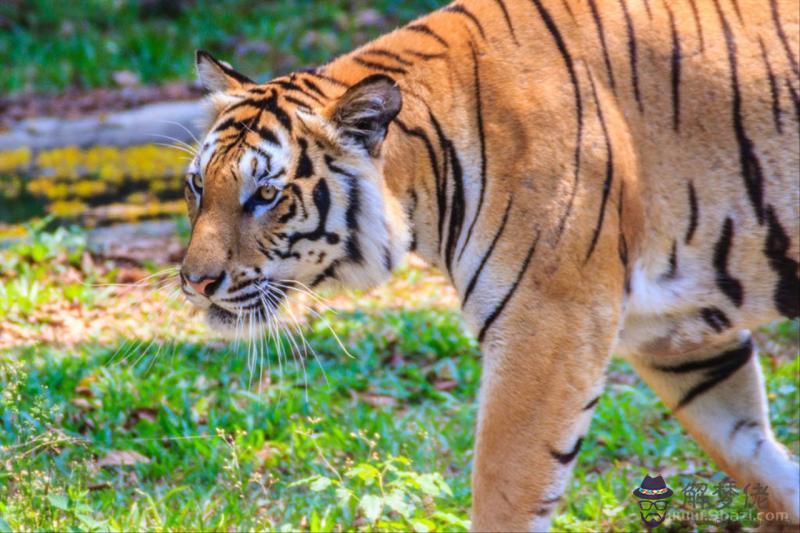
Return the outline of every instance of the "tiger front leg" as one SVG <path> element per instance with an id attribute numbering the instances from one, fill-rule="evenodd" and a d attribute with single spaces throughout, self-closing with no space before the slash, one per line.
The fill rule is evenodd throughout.
<path id="1" fill-rule="evenodd" d="M 484 361 L 483 379 L 481 387 L 473 481 L 472 529 L 476 531 L 547 531 L 551 516 L 561 498 L 569 476 L 589 427 L 593 410 L 603 387 L 604 372 L 609 358 L 616 329 L 616 308 L 606 300 L 603 304 L 572 303 L 538 294 L 526 294 L 511 314 L 503 315 L 486 335 L 483 343 Z"/>

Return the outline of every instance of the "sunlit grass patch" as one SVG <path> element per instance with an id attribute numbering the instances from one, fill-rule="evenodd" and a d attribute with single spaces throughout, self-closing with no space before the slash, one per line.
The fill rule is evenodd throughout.
<path id="1" fill-rule="evenodd" d="M 336 310 L 318 306 L 299 323 L 307 351 L 293 326 L 282 339 L 253 344 L 216 341 L 179 298 L 170 299 L 155 285 L 114 286 L 122 271 L 80 263 L 86 251 L 83 232 L 77 230 L 55 233 L 41 231 L 3 252 L 15 269 L 0 271 L 0 283 L 15 277 L 37 280 L 53 289 L 53 308 L 34 302 L 34 311 L 96 323 L 98 328 L 69 337 L 65 328 L 45 337 L 46 325 L 26 322 L 21 313 L 4 312 L 1 329 L 10 323 L 30 336 L 0 351 L 0 519 L 12 529 L 167 530 L 277 529 L 295 530 L 404 529 L 460 530 L 467 529 L 477 393 L 482 363 L 476 341 L 465 331 L 453 296 L 443 280 L 412 260 L 385 288 L 330 299 Z M 631 494 L 645 473 L 660 471 L 676 493 L 674 505 L 681 509 L 680 488 L 689 480 L 719 483 L 724 477 L 626 363 L 615 361 L 610 368 L 608 383 L 553 526 L 564 531 L 639 530 L 638 508 Z M 775 432 L 796 454 L 799 450 L 797 321 L 770 325 L 759 337 Z M 86 303 L 69 296 L 57 278 L 72 275 L 96 280 L 79 286 L 86 292 Z M 686 529 L 696 525 L 670 520 L 667 528 Z M 733 501 L 732 511 L 748 511 L 741 497 Z M 755 517 L 730 526 L 753 527 Z M 134 279 L 152 274 L 143 268 Z"/>

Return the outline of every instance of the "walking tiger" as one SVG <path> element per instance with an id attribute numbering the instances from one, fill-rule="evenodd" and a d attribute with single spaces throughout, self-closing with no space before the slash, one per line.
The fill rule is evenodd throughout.
<path id="1" fill-rule="evenodd" d="M 185 294 L 218 330 L 231 330 L 242 316 L 264 321 L 276 312 L 290 285 L 368 287 L 386 280 L 409 250 L 442 269 L 458 292 L 467 325 L 480 343 L 484 357 L 473 474 L 472 527 L 476 530 L 546 530 L 587 433 L 612 352 L 626 357 L 715 461 L 740 484 L 759 483 L 769 487 L 769 506 L 798 522 L 800 470 L 771 432 L 762 377 L 748 330 L 776 318 L 799 316 L 800 96 L 798 2 L 794 0 L 460 0 L 326 64 L 259 84 L 203 51 L 196 54 L 198 77 L 210 94 L 211 122 L 186 175 L 186 193 L 193 235 L 180 273 Z"/>

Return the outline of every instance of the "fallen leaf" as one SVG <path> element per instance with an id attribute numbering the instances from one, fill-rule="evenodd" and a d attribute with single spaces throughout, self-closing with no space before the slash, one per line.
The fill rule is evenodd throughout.
<path id="1" fill-rule="evenodd" d="M 94 407 L 90 403 L 88 399 L 80 397 L 79 398 L 75 398 L 71 400 L 72 404 L 82 410 L 86 410 L 87 411 L 92 409 Z"/>
<path id="2" fill-rule="evenodd" d="M 381 394 L 369 393 L 364 393 L 360 395 L 363 401 L 372 406 L 377 407 L 391 407 L 396 406 L 398 402 L 396 398 L 391 396 Z"/>
<path id="3" fill-rule="evenodd" d="M 150 459 L 135 451 L 129 450 L 120 450 L 118 451 L 111 451 L 96 464 L 100 467 L 115 466 L 132 466 L 136 464 L 150 464 Z"/>
<path id="4" fill-rule="evenodd" d="M 124 426 L 126 429 L 130 429 L 142 420 L 147 421 L 152 423 L 156 421 L 158 410 L 150 407 L 141 407 L 133 409 L 126 421 Z"/>
<path id="5" fill-rule="evenodd" d="M 458 386 L 458 382 L 454 380 L 441 380 L 443 381 L 438 381 L 434 383 L 434 388 L 441 391 L 448 391 L 453 389 Z"/>

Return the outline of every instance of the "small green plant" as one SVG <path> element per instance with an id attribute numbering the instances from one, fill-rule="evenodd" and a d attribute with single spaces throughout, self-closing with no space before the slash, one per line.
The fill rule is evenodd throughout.
<path id="1" fill-rule="evenodd" d="M 86 232 L 77 227 L 57 227 L 51 230 L 53 219 L 48 217 L 25 225 L 25 235 L 0 249 L 0 316 L 22 321 L 29 321 L 35 318 L 30 315 L 41 305 L 60 300 L 64 300 L 84 305 L 92 305 L 99 293 L 89 286 L 98 276 L 88 251 L 88 238 Z"/>
<path id="2" fill-rule="evenodd" d="M 371 529 L 431 531 L 443 528 L 468 530 L 469 522 L 451 513 L 436 510 L 438 500 L 454 497 L 452 491 L 440 473 L 419 473 L 411 469 L 412 461 L 404 456 L 388 456 L 382 459 L 376 450 L 378 435 L 368 438 L 363 432 L 351 433 L 351 437 L 363 440 L 369 447 L 368 460 L 347 466 L 341 474 L 325 457 L 322 449 L 314 442 L 318 454 L 332 475 L 316 475 L 294 482 L 290 486 L 306 486 L 314 492 L 334 491 L 338 511 L 350 520 L 361 518 L 361 523 Z M 315 512 L 310 524 L 311 530 L 323 530 L 332 525 L 327 522 L 333 514 L 328 508 L 321 519 Z"/>

